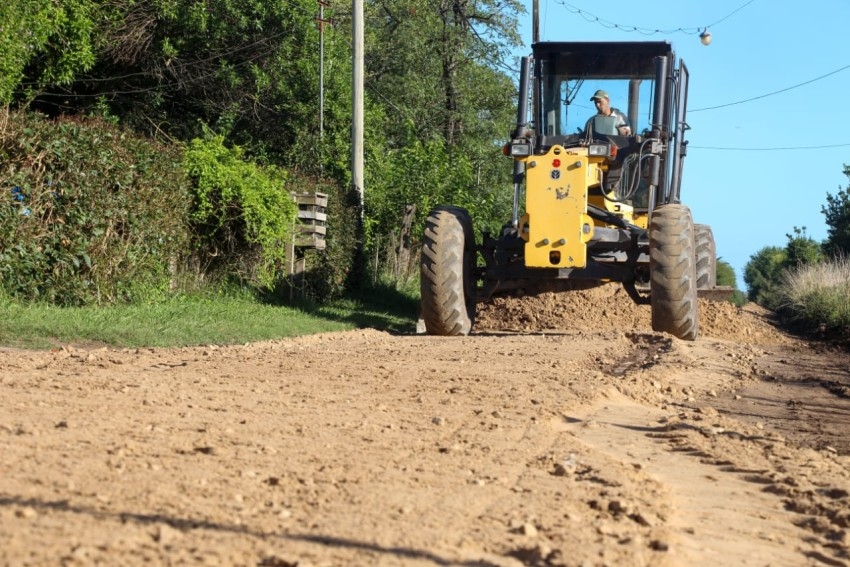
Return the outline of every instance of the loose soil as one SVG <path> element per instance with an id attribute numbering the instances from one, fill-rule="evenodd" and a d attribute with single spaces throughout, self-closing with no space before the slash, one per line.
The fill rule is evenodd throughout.
<path id="1" fill-rule="evenodd" d="M 0 565 L 101 565 L 404 566 L 850 565 L 850 377 L 847 348 L 798 339 L 778 329 L 768 311 L 722 303 L 700 303 L 701 339 L 689 343 L 650 331 L 648 306 L 635 306 L 619 288 L 606 286 L 590 290 L 499 299 L 481 307 L 473 335 L 451 339 L 363 330 L 236 346 L 125 350 L 64 347 L 51 352 L 0 351 Z"/>

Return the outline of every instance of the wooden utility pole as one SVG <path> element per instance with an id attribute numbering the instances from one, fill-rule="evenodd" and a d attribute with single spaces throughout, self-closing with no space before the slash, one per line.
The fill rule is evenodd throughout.
<path id="1" fill-rule="evenodd" d="M 533 17 L 532 38 L 532 42 L 535 43 L 539 41 L 539 0 L 533 0 Z"/>
<path id="2" fill-rule="evenodd" d="M 324 105 L 324 26 L 331 21 L 324 18 L 324 8 L 329 4 L 324 0 L 317 0 L 319 7 L 319 15 L 316 20 L 320 32 L 319 59 L 319 132 L 320 140 L 323 140 L 323 133 L 324 129 L 323 125 Z"/>
<path id="3" fill-rule="evenodd" d="M 351 160 L 353 189 L 358 193 L 360 213 L 362 221 L 364 198 L 364 131 L 364 97 L 363 93 L 364 85 L 364 15 L 363 0 L 353 0 L 352 23 L 353 74 L 352 81 L 353 102 L 352 117 L 352 155 Z"/>

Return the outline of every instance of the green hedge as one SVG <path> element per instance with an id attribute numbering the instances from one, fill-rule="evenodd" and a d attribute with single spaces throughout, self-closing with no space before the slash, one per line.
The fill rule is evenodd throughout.
<path id="1" fill-rule="evenodd" d="M 0 116 L 0 283 L 10 297 L 27 301 L 47 301 L 61 306 L 135 301 L 169 289 L 170 268 L 188 243 L 189 182 L 183 170 L 181 152 L 176 148 L 158 144 L 101 121 L 69 119 L 48 120 L 38 114 L 4 111 Z"/>
<path id="2" fill-rule="evenodd" d="M 277 289 L 286 276 L 286 246 L 296 221 L 296 208 L 289 191 L 329 193 L 327 250 L 306 252 L 308 272 L 300 284 L 311 298 L 319 301 L 340 296 L 349 286 L 354 271 L 358 212 L 356 196 L 335 184 L 292 175 L 279 168 L 258 165 L 245 158 L 238 147 L 225 147 L 222 138 L 214 135 L 183 145 L 163 145 L 97 119 L 48 119 L 38 114 L 5 111 L 0 114 L 0 285 L 7 296 L 24 302 L 41 301 L 64 306 L 155 301 L 177 285 L 181 289 L 196 288 L 209 282 L 236 281 L 267 293 Z"/>

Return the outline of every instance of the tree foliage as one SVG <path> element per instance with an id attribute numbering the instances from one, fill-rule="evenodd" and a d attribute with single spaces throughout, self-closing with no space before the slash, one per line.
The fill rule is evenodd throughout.
<path id="1" fill-rule="evenodd" d="M 747 286 L 749 300 L 771 308 L 775 307 L 775 294 L 780 282 L 781 275 L 787 260 L 787 254 L 784 248 L 773 246 L 767 246 L 752 255 L 745 267 L 744 274 L 744 280 Z"/>
<path id="2" fill-rule="evenodd" d="M 821 210 L 825 217 L 827 228 L 827 237 L 823 245 L 824 252 L 832 256 L 847 256 L 850 252 L 850 187 L 846 189 L 839 189 L 835 195 L 827 193 L 827 204 Z M 850 167 L 844 165 L 844 174 L 850 179 Z"/>
<path id="3" fill-rule="evenodd" d="M 90 0 L 66 0 L 59 2 L 48 0 L 8 1 L 0 5 L 0 97 L 0 104 L 7 104 L 12 101 L 15 93 L 22 95 L 39 92 L 39 88 L 48 85 L 68 85 L 79 72 L 87 70 L 94 64 L 97 38 L 96 27 L 101 13 L 98 2 Z"/>
<path id="4" fill-rule="evenodd" d="M 751 257 L 745 267 L 744 280 L 748 287 L 748 295 L 749 299 L 771 309 L 778 309 L 780 300 L 780 289 L 783 284 L 783 279 L 788 271 L 816 265 L 822 261 L 823 257 L 821 245 L 806 233 L 806 227 L 794 227 L 792 233 L 786 235 L 787 241 L 785 248 L 772 246 L 764 247 Z"/>
<path id="5" fill-rule="evenodd" d="M 716 270 L 716 286 L 727 286 L 737 289 L 737 282 L 736 275 L 733 268 L 730 263 L 717 257 Z"/>
<path id="6" fill-rule="evenodd" d="M 797 268 L 801 266 L 816 264 L 821 261 L 823 255 L 821 245 L 806 233 L 806 227 L 793 227 L 793 234 L 785 234 L 788 240 L 785 249 L 786 256 L 783 267 L 786 268 Z"/>
<path id="7" fill-rule="evenodd" d="M 342 200 L 328 234 L 352 236 L 360 215 L 350 200 L 351 48 L 350 5 L 340 1 L 328 2 L 324 15 L 333 23 L 317 28 L 315 0 L 72 0 L 13 2 L 1 10 L 4 23 L 0 36 L 0 100 L 52 115 L 94 115 L 180 147 L 214 133 L 221 148 L 242 148 L 237 161 L 288 172 L 290 178 L 311 179 Z M 518 43 L 517 18 L 524 10 L 519 0 L 373 0 L 366 3 L 365 142 L 366 146 L 364 247 L 375 247 L 392 240 L 410 204 L 416 206 L 415 228 L 435 203 L 451 203 L 469 208 L 479 229 L 496 230 L 508 217 L 511 204 L 510 161 L 498 153 L 514 119 L 516 89 L 507 51 Z M 226 190 L 246 197 L 245 184 L 259 183 L 249 167 L 243 179 L 232 175 L 215 189 L 223 204 Z M 281 235 L 271 227 L 268 238 L 246 226 L 229 234 L 249 246 L 252 235 L 271 248 Z M 256 256 L 265 275 L 280 258 L 269 252 Z M 194 226 L 221 231 L 224 225 L 212 215 Z M 353 273 L 351 261 L 324 265 Z M 346 272 L 328 276 L 332 282 L 349 281 Z M 347 245 L 334 248 L 339 253 L 357 248 Z M 235 161 L 218 172 L 238 168 Z M 202 186 L 209 179 L 195 176 Z M 212 145 L 202 149 L 209 158 Z"/>
<path id="8" fill-rule="evenodd" d="M 420 228 L 431 206 L 438 204 L 455 204 L 468 208 L 477 227 L 495 230 L 509 217 L 511 200 L 510 179 L 511 163 L 498 152 L 514 118 L 516 94 L 513 77 L 506 75 L 503 68 L 508 49 L 518 43 L 517 18 L 524 11 L 520 2 L 484 0 L 387 0 L 367 4 L 367 95 L 386 108 L 369 149 L 371 167 L 367 165 L 367 237 L 370 242 L 397 229 L 406 205 L 416 205 L 416 226 Z"/>

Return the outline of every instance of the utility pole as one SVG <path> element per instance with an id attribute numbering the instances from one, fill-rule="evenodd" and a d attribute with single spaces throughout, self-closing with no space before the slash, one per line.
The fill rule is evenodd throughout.
<path id="1" fill-rule="evenodd" d="M 360 215 L 362 222 L 364 203 L 364 179 L 363 175 L 364 165 L 364 94 L 364 15 L 363 0 L 353 0 L 352 19 L 352 49 L 353 53 L 352 102 L 352 154 L 351 159 L 353 189 L 358 192 Z"/>
<path id="2" fill-rule="evenodd" d="M 319 7 L 319 17 L 316 19 L 318 28 L 320 32 L 319 59 L 319 132 L 320 140 L 323 140 L 323 125 L 324 103 L 324 28 L 325 24 L 330 24 L 331 20 L 324 18 L 324 8 L 329 4 L 324 0 L 317 0 Z"/>
<path id="3" fill-rule="evenodd" d="M 539 0 L 533 0 L 533 16 L 532 39 L 533 44 L 539 42 Z"/>
<path id="4" fill-rule="evenodd" d="M 331 20 L 324 18 L 324 8 L 329 4 L 324 0 L 317 0 L 319 7 L 319 15 L 316 20 L 320 34 L 319 57 L 319 135 L 320 160 L 319 167 L 320 176 L 323 177 L 324 148 L 323 139 L 324 93 L 324 28 L 325 24 L 330 24 Z"/>

